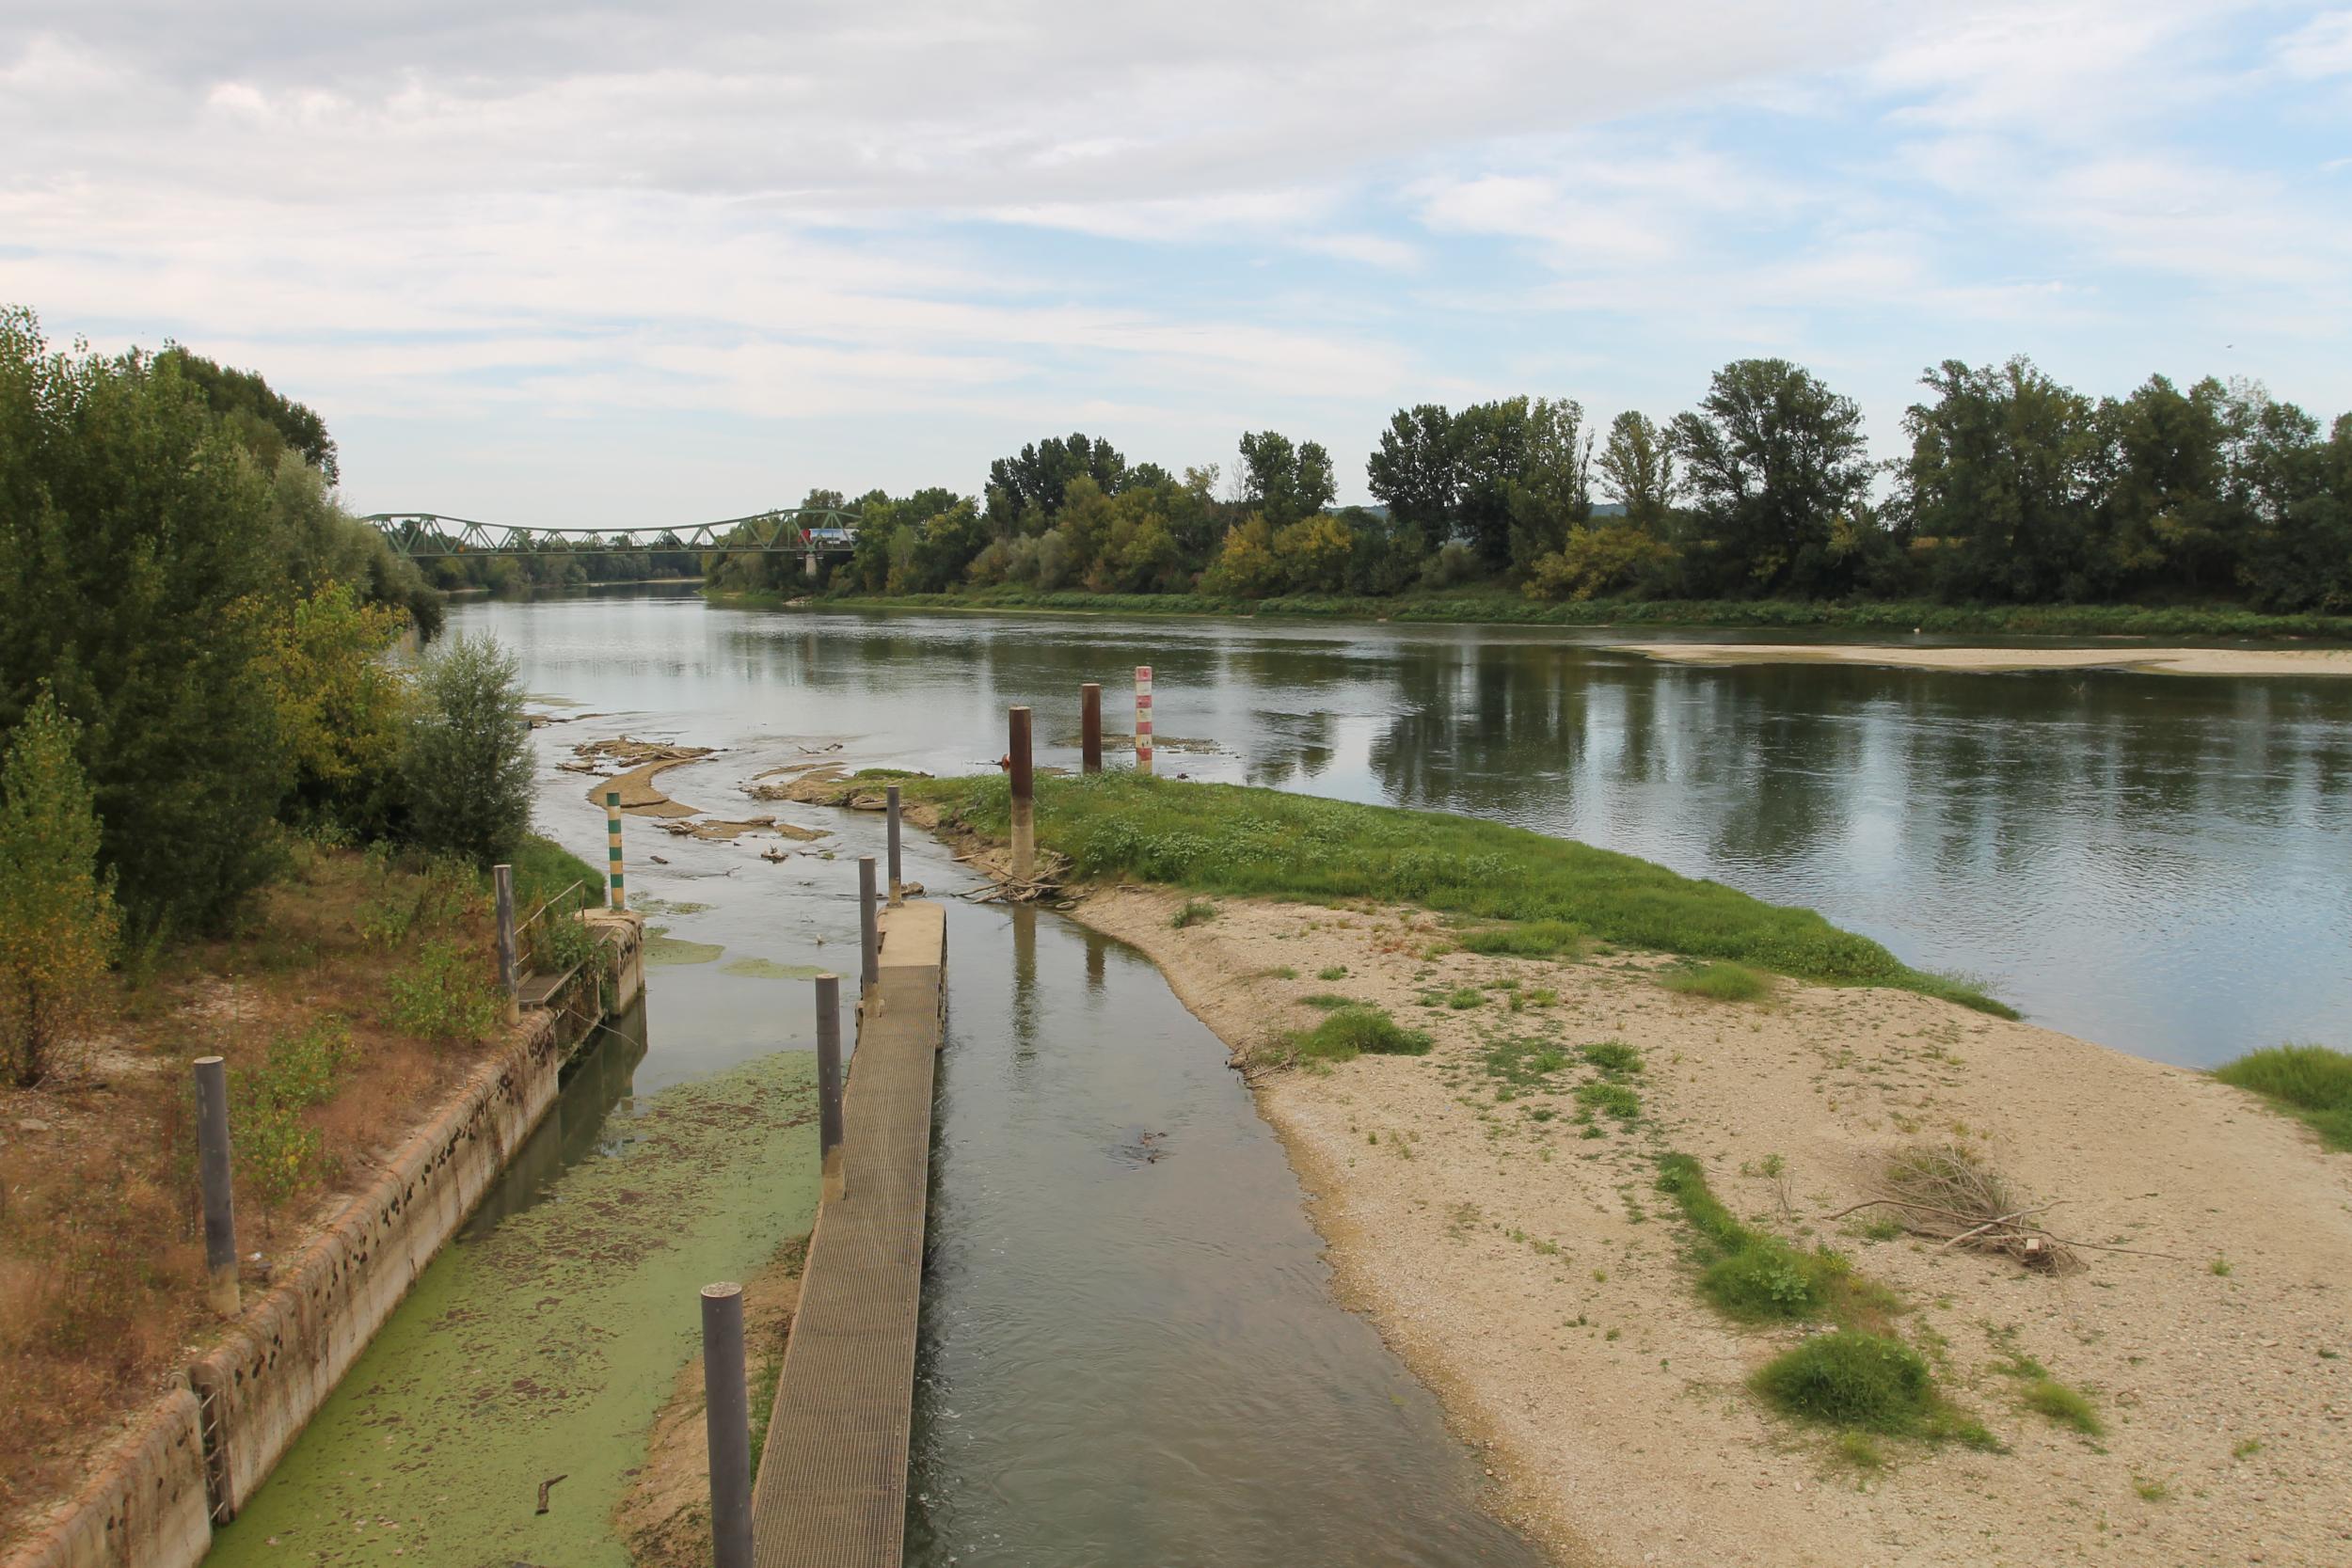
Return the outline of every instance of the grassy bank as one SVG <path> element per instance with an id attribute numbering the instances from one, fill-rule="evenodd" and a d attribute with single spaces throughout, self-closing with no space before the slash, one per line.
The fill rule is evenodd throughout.
<path id="1" fill-rule="evenodd" d="M 1791 629 L 1906 634 L 1917 629 L 1933 632 L 2081 637 L 2315 638 L 2352 641 L 2352 616 L 2266 614 L 2229 606 L 2034 605 L 1952 605 L 1925 601 L 1708 600 L 1540 602 L 1513 590 L 1491 586 L 1406 594 L 1391 597 L 1350 595 L 1286 595 L 1255 600 L 1198 594 L 1120 594 L 1000 586 L 963 593 L 894 595 L 823 594 L 807 601 L 821 608 L 1057 611 L 1126 615 L 1172 614 L 1435 624 Z M 712 594 L 722 602 L 748 605 L 785 603 L 783 594 Z"/>
<path id="2" fill-rule="evenodd" d="M 1038 782 L 1039 845 L 1067 856 L 1080 877 L 1146 879 L 1205 893 L 1327 901 L 1363 898 L 1409 903 L 1479 921 L 1525 923 L 1555 948 L 1579 936 L 1705 959 L 1736 961 L 1809 980 L 1907 989 L 2008 1017 L 2015 1014 L 1970 985 L 1910 969 L 1876 942 L 1837 928 L 1812 911 L 1771 905 L 1718 883 L 1684 878 L 1650 862 L 1510 826 L 1454 816 L 1358 804 L 1245 786 L 1186 783 L 1119 772 L 1089 780 L 1043 778 Z M 908 791 L 982 836 L 1002 840 L 1008 832 L 1008 784 L 1001 776 L 913 782 Z M 1471 942 L 1499 940 L 1472 930 Z"/>
<path id="3" fill-rule="evenodd" d="M 2277 1108 L 2312 1127 L 2328 1148 L 2352 1151 L 2352 1053 L 2312 1045 L 2291 1045 L 2257 1051 L 2216 1069 L 2215 1076 L 2225 1083 L 2258 1093 Z"/>

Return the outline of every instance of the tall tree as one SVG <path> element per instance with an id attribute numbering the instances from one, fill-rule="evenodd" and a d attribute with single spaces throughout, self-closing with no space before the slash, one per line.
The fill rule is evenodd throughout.
<path id="1" fill-rule="evenodd" d="M 1693 552 L 1693 569 L 1718 592 L 1828 594 L 1844 590 L 1851 572 L 1840 521 L 1851 533 L 1853 514 L 1867 497 L 1870 475 L 1859 407 L 1790 361 L 1775 358 L 1735 361 L 1717 372 L 1700 409 L 1677 416 L 1672 438 L 1701 526 L 1703 550 Z"/>
<path id="2" fill-rule="evenodd" d="M 1295 445 L 1278 432 L 1246 433 L 1240 439 L 1242 507 L 1261 513 L 1276 529 L 1319 512 L 1329 504 L 1336 490 L 1332 466 L 1327 451 L 1317 442 Z"/>
<path id="3" fill-rule="evenodd" d="M 1619 414 L 1613 421 L 1597 464 L 1605 493 L 1624 507 L 1629 525 L 1654 534 L 1666 533 L 1678 484 L 1669 436 L 1642 412 L 1629 410 Z"/>
<path id="4" fill-rule="evenodd" d="M 1502 483 L 1508 515 L 1507 551 L 1509 562 L 1517 571 L 1529 572 L 1540 558 L 1560 548 L 1571 531 L 1584 527 L 1591 515 L 1590 476 L 1593 441 L 1584 424 L 1582 406 L 1574 400 L 1516 399 L 1506 406 L 1525 409 L 1524 420 L 1516 422 L 1519 436 L 1513 467 Z"/>
<path id="5" fill-rule="evenodd" d="M 1456 456 L 1453 417 L 1443 405 L 1426 404 L 1395 413 L 1367 462 L 1368 489 L 1397 518 L 1419 526 L 1433 541 L 1450 537 L 1460 499 L 1461 474 Z"/>
<path id="6" fill-rule="evenodd" d="M 2229 451 L 2233 436 L 2228 393 L 2219 381 L 2207 377 L 2183 392 L 2169 378 L 2156 374 L 2124 400 L 2104 400 L 2098 413 L 2107 466 L 2099 519 L 2112 587 L 2126 590 L 2161 585 L 2205 592 L 2231 581 L 2245 537 L 2246 515 L 2227 491 Z"/>
<path id="7" fill-rule="evenodd" d="M 2090 401 L 2058 385 L 2021 356 L 2001 366 L 1976 369 L 1949 360 L 1920 378 L 1934 396 L 1909 408 L 1904 421 L 1914 445 L 1902 471 L 1902 498 L 1912 533 L 1924 543 L 1938 590 L 1950 598 L 2031 600 L 2085 596 L 2092 590 L 2088 560 L 2101 439 Z"/>
<path id="8" fill-rule="evenodd" d="M 1052 437 L 1025 446 L 1019 454 L 992 462 L 987 490 L 992 523 L 1000 534 L 1016 531 L 1040 531 L 1061 510 L 1070 482 L 1082 477 L 1090 479 L 1104 495 L 1116 493 L 1123 485 L 1127 472 L 1125 459 L 1106 439 L 1074 433 L 1067 438 Z"/>
<path id="9" fill-rule="evenodd" d="M 171 361 L 51 355 L 30 313 L 0 310 L 0 729 L 16 725 L 45 678 L 63 709 L 81 721 L 80 755 L 96 795 L 103 863 L 116 871 L 126 917 L 138 929 L 214 922 L 262 879 L 271 861 L 263 831 L 279 800 L 286 767 L 263 671 L 264 599 L 276 587 L 268 480 Z"/>
<path id="10" fill-rule="evenodd" d="M 300 461 L 318 469 L 330 484 L 339 481 L 338 450 L 321 417 L 312 409 L 276 391 L 259 372 L 230 369 L 176 344 L 168 344 L 155 359 L 197 389 L 233 435 L 251 451 L 265 472 L 276 469 L 279 453 L 291 451 Z"/>

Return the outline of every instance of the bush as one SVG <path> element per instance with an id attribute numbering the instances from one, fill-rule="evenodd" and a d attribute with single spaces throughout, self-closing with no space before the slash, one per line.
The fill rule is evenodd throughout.
<path id="1" fill-rule="evenodd" d="M 1898 1339 L 1853 1330 L 1843 1330 L 1813 1338 L 1766 1365 L 1754 1379 L 1757 1391 L 1788 1414 L 1810 1420 L 1896 1435 L 1919 1432 L 1936 1412 L 1936 1401 L 1930 1370 L 1920 1356 Z"/>
<path id="2" fill-rule="evenodd" d="M 532 758 L 515 661 L 488 638 L 463 637 L 423 665 L 419 681 L 421 702 L 404 753 L 403 770 L 413 807 L 412 833 L 429 850 L 458 855 L 481 867 L 509 857 L 523 840 L 530 821 Z"/>
<path id="3" fill-rule="evenodd" d="M 2216 1069 L 2215 1076 L 2221 1082 L 2256 1092 L 2312 1126 L 2328 1148 L 2352 1150 L 2352 1053 L 2313 1045 L 2287 1045 L 2255 1052 Z"/>
<path id="4" fill-rule="evenodd" d="M 98 872 L 100 832 L 90 787 L 73 754 L 78 728 L 45 689 L 25 714 L 0 766 L 0 885 L 8 898 L 5 920 L 0 918 L 0 1059 L 20 1086 L 32 1086 L 52 1071 L 58 1044 L 91 1012 L 114 953 L 119 923 L 112 894 L 113 879 Z"/>
<path id="5" fill-rule="evenodd" d="M 495 988 L 485 971 L 486 957 L 465 943 L 443 937 L 425 941 L 412 968 L 390 978 L 389 1017 L 396 1028 L 433 1040 L 471 1043 L 486 1037 L 499 1024 L 501 1009 Z"/>

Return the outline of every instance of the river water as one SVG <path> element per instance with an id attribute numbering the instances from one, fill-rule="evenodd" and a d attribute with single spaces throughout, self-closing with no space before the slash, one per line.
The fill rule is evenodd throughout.
<path id="1" fill-rule="evenodd" d="M 1481 815 L 1635 852 L 1869 932 L 1916 965 L 1974 973 L 2039 1022 L 2156 1057 L 2200 1065 L 2286 1037 L 2345 1041 L 2352 974 L 2352 683 L 2074 673 L 1995 676 L 1806 666 L 1685 669 L 1609 652 L 1594 636 L 1476 628 L 1259 626 L 1236 622 L 729 610 L 656 589 L 461 605 L 452 629 L 497 635 L 560 723 L 541 731 L 540 826 L 596 863 L 603 831 L 587 779 L 555 768 L 575 742 L 618 734 L 723 748 L 662 777 L 669 794 L 726 817 L 758 814 L 741 789 L 760 770 L 830 752 L 946 774 L 993 765 L 1010 703 L 1036 707 L 1042 763 L 1073 763 L 1079 681 L 1102 680 L 1111 729 L 1125 729 L 1132 666 L 1155 668 L 1163 771 Z M 1295 1180 L 1214 1040 L 1143 960 L 1053 916 L 950 903 L 950 1033 L 941 1083 L 908 1561 L 1020 1565 L 1248 1561 L 1534 1565 L 1537 1555 L 1480 1511 L 1478 1468 L 1370 1328 L 1334 1305 Z M 630 887 L 666 933 L 644 1010 L 609 1034 L 503 1186 L 442 1258 L 214 1556 L 217 1562 L 624 1563 L 606 1523 L 660 1395 L 692 1348 L 699 1285 L 748 1272 L 810 1218 L 814 1137 L 806 1125 L 813 971 L 855 965 L 854 856 L 877 848 L 872 816 L 791 809 L 791 818 L 833 832 L 782 863 L 629 822 Z M 935 846 L 911 836 L 909 874 L 949 895 L 970 881 Z M 562 1472 L 549 1515 L 534 1514 L 537 1481 Z"/>

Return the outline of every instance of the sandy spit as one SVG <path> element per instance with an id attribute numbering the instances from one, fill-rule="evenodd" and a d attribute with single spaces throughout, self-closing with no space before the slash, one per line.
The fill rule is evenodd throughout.
<path id="1" fill-rule="evenodd" d="M 2114 649 L 2045 649 L 1990 647 L 1927 647 L 1824 644 L 1635 642 L 1612 644 L 1613 651 L 1641 654 L 1656 660 L 1700 664 L 1804 663 L 1851 664 L 1943 671 L 1995 673 L 2099 668 L 2192 675 L 2352 675 L 2352 650 L 2119 647 Z"/>
<path id="2" fill-rule="evenodd" d="M 2342 1568 L 2352 1549 L 2352 1157 L 2325 1154 L 2302 1130 L 2209 1078 L 1903 992 L 1786 985 L 1764 1005 L 1682 999 L 1655 985 L 1655 958 L 1602 954 L 1581 963 L 1428 953 L 1443 931 L 1426 912 L 1224 901 L 1214 922 L 1171 929 L 1181 895 L 1125 888 L 1084 897 L 1074 916 L 1152 957 L 1189 1008 L 1238 1053 L 1321 1016 L 1301 999 L 1331 991 L 1379 1004 L 1438 1037 L 1434 1053 L 1265 1077 L 1256 1092 L 1307 1188 L 1342 1291 L 1433 1388 L 1498 1478 L 1499 1506 L 1567 1563 L 1822 1564 L 2271 1563 Z M 1701 1303 L 1653 1162 L 1666 1148 L 1697 1155 L 1723 1198 L 1750 1221 L 1828 1239 L 1915 1305 L 1901 1323 L 1934 1359 L 1945 1387 L 2005 1441 L 2007 1453 L 1888 1442 L 1885 1468 L 1859 1471 L 1820 1433 L 1773 1418 L 1745 1386 L 1750 1372 L 1803 1333 L 1730 1325 Z M 2171 1259 L 2093 1253 L 2085 1271 L 2058 1278 L 1901 1237 L 1877 1242 L 1822 1216 L 1868 1196 L 1875 1160 L 1906 1141 L 1963 1137 L 2032 1195 L 2065 1199 L 2052 1225 L 2075 1239 L 2173 1254 Z M 1500 1101 L 1480 1059 L 1488 1038 L 1515 1035 L 1575 1044 L 1619 1038 L 1643 1051 L 1644 1121 L 1586 1139 L 1565 1092 Z M 2026 1409 L 2008 1354 L 2028 1354 L 2092 1401 L 2106 1433 L 2091 1439 Z M 1511 980 L 1558 1000 L 1513 1013 L 1502 990 L 1472 1010 L 1421 1006 L 1423 992 Z M 1786 1180 L 1760 1174 L 1777 1153 Z"/>

